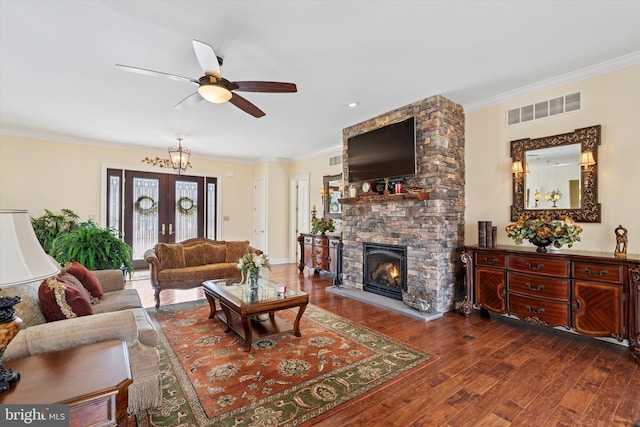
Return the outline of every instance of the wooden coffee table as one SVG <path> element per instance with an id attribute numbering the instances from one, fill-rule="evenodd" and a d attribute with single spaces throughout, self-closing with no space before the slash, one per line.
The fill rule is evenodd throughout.
<path id="1" fill-rule="evenodd" d="M 290 289 L 282 296 L 278 296 L 276 284 L 271 282 L 262 284 L 253 292 L 248 289 L 247 285 L 233 283 L 229 280 L 213 280 L 203 282 L 204 292 L 210 306 L 210 319 L 214 319 L 216 315 L 227 327 L 226 332 L 234 331 L 245 340 L 245 352 L 250 351 L 253 340 L 285 332 L 292 331 L 297 337 L 301 336 L 299 324 L 308 303 L 308 294 L 304 292 Z M 299 307 L 294 323 L 274 316 L 274 312 L 295 307 Z M 257 319 L 260 314 L 268 314 L 268 319 L 262 320 Z M 216 307 L 217 300 L 222 308 L 219 313 Z"/>

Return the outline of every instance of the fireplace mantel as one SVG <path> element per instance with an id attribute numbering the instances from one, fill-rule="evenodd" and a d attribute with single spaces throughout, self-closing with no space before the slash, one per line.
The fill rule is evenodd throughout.
<path id="1" fill-rule="evenodd" d="M 343 204 L 354 204 L 375 203 L 396 202 L 402 200 L 429 200 L 429 192 L 406 192 L 408 193 L 390 194 L 384 194 L 364 195 L 353 198 L 343 198 L 339 200 Z"/>

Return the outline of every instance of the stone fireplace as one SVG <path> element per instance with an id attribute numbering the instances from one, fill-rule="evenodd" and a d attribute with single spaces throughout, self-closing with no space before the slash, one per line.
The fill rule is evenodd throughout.
<path id="1" fill-rule="evenodd" d="M 404 180 L 402 194 L 364 194 L 359 183 L 345 183 L 345 189 L 352 184 L 357 190 L 356 198 L 342 198 L 343 287 L 363 290 L 365 282 L 364 244 L 391 245 L 406 248 L 405 291 L 421 295 L 428 294 L 432 299 L 432 309 L 441 312 L 454 309 L 456 300 L 462 297 L 462 269 L 458 251 L 464 243 L 464 114 L 461 106 L 441 96 L 436 95 L 344 129 L 343 134 L 343 176 L 347 176 L 347 141 L 349 137 L 412 117 L 416 117 L 416 143 L 417 175 Z"/>
<path id="2" fill-rule="evenodd" d="M 406 284 L 407 272 L 407 250 L 405 246 L 390 245 L 365 242 L 363 245 L 363 290 L 395 299 L 402 300 L 402 292 L 407 290 Z"/>

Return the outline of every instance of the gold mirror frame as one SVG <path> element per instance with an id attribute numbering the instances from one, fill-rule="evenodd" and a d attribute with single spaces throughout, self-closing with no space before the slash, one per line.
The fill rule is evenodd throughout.
<path id="1" fill-rule="evenodd" d="M 533 139 L 524 139 L 511 141 L 511 156 L 513 162 L 521 162 L 526 159 L 526 151 L 579 143 L 581 148 L 581 152 L 592 151 L 596 164 L 584 167 L 581 166 L 581 208 L 575 209 L 525 209 L 525 172 L 513 173 L 513 200 L 511 208 L 511 221 L 517 221 L 519 217 L 523 215 L 534 216 L 549 215 L 555 218 L 565 215 L 570 217 L 577 222 L 586 222 L 601 223 L 601 206 L 598 202 L 597 193 L 597 177 L 598 163 L 597 148 L 601 141 L 601 125 L 597 125 L 584 128 L 577 129 L 572 132 Z"/>
<path id="2" fill-rule="evenodd" d="M 331 212 L 330 205 L 331 201 L 330 188 L 330 182 L 337 181 L 342 182 L 342 177 L 341 173 L 336 175 L 331 175 L 323 176 L 323 190 L 324 188 L 323 197 L 323 216 L 326 218 L 337 219 L 341 219 L 342 215 L 341 211 L 337 213 Z M 344 197 L 344 195 L 341 196 Z"/>

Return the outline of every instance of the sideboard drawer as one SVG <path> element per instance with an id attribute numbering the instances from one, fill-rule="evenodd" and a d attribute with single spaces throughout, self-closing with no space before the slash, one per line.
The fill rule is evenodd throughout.
<path id="1" fill-rule="evenodd" d="M 509 313 L 531 323 L 552 327 L 559 326 L 566 326 L 570 325 L 570 312 L 568 303 L 556 302 L 540 299 L 527 297 L 509 293 Z"/>
<path id="2" fill-rule="evenodd" d="M 573 277 L 580 279 L 594 280 L 615 283 L 622 283 L 623 279 L 623 266 L 610 264 L 597 264 L 582 262 L 573 262 Z"/>
<path id="3" fill-rule="evenodd" d="M 557 300 L 569 301 L 569 287 L 570 283 L 568 279 L 559 279 L 541 276 L 531 275 L 520 273 L 508 272 L 508 284 L 509 290 L 536 297 L 558 299 Z"/>
<path id="4" fill-rule="evenodd" d="M 506 256 L 502 254 L 485 253 L 479 252 L 476 255 L 476 264 L 480 266 L 488 266 L 498 268 L 506 268 Z"/>
<path id="5" fill-rule="evenodd" d="M 307 245 L 312 245 L 313 243 L 313 238 L 310 236 L 305 236 L 304 239 L 304 244 Z"/>
<path id="6" fill-rule="evenodd" d="M 328 239 L 325 237 L 318 237 L 314 238 L 314 246 L 323 246 L 327 247 L 328 245 Z"/>
<path id="7" fill-rule="evenodd" d="M 508 268 L 512 270 L 544 275 L 549 275 L 559 277 L 569 277 L 570 269 L 568 260 L 559 260 L 548 257 L 543 258 L 516 256 L 508 256 Z"/>

